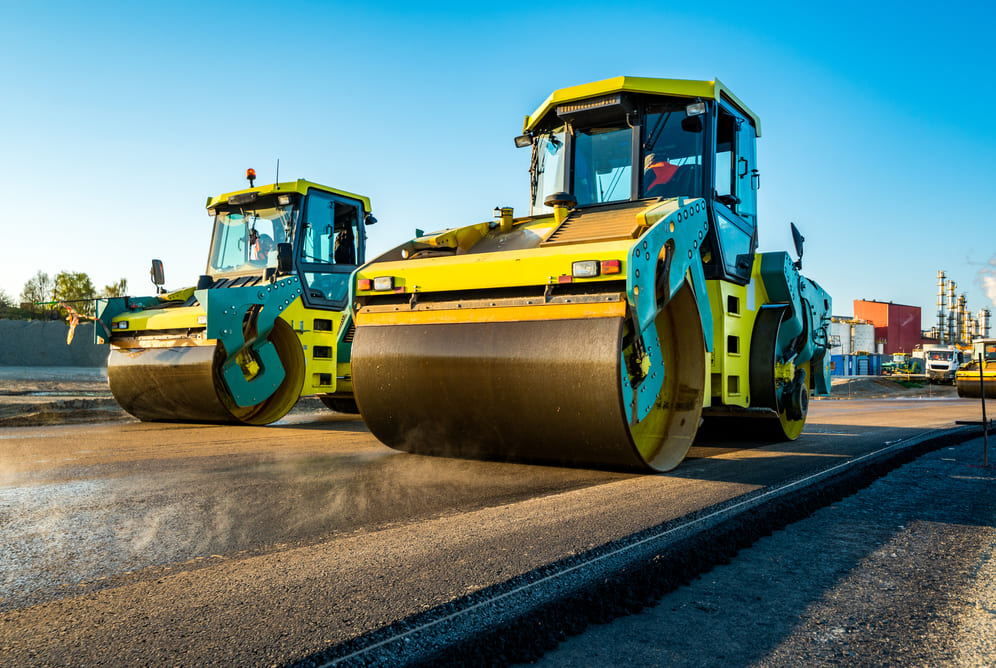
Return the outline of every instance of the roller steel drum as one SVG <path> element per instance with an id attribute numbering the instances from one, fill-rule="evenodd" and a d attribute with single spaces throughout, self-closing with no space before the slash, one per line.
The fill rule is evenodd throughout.
<path id="1" fill-rule="evenodd" d="M 964 398 L 982 398 L 983 387 L 980 385 L 977 370 L 973 377 L 965 377 L 970 375 L 965 374 L 957 378 L 956 383 L 958 396 Z M 990 377 L 985 379 L 984 384 L 985 395 L 987 399 L 996 398 L 996 381 Z"/>
<path id="2" fill-rule="evenodd" d="M 705 384 L 705 360 L 701 326 L 690 290 L 685 289 L 656 320 L 667 377 L 655 407 L 638 425 L 629 425 L 622 392 L 622 353 L 626 323 L 622 317 L 362 326 L 359 317 L 352 352 L 354 392 L 363 418 L 374 435 L 390 447 L 413 453 L 493 459 L 505 459 L 641 470 L 670 470 L 687 454 L 699 422 Z"/>

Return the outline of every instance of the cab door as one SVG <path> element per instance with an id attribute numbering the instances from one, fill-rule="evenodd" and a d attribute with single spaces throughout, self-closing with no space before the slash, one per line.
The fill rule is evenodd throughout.
<path id="1" fill-rule="evenodd" d="M 362 203 L 357 200 L 318 190 L 311 190 L 308 194 L 302 217 L 301 230 L 296 244 L 297 264 L 304 287 L 305 303 L 312 307 L 343 311 L 347 305 L 350 276 L 362 261 L 364 249 L 364 236 L 362 226 L 364 214 Z"/>
<path id="2" fill-rule="evenodd" d="M 748 117 L 723 101 L 717 107 L 714 125 L 716 151 L 713 157 L 714 173 L 712 220 L 720 250 L 722 265 L 717 273 L 727 280 L 743 284 L 749 281 L 754 252 L 757 244 L 756 231 L 757 208 L 756 193 L 759 183 L 755 152 L 756 132 Z"/>

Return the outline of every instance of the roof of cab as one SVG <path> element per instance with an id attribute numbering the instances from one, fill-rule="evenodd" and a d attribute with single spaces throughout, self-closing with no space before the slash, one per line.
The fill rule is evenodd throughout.
<path id="1" fill-rule="evenodd" d="M 283 192 L 294 192 L 304 195 L 310 189 L 314 188 L 361 201 L 367 214 L 372 210 L 369 198 L 342 190 L 322 185 L 302 179 L 291 182 L 285 182 L 254 187 L 222 194 L 216 197 L 208 197 L 206 207 L 209 208 L 223 204 L 233 195 L 250 192 L 256 192 L 261 195 L 265 195 Z"/>
<path id="2" fill-rule="evenodd" d="M 525 118 L 524 133 L 534 129 L 550 110 L 563 103 L 619 92 L 628 92 L 696 98 L 724 99 L 750 118 L 753 122 L 757 136 L 761 134 L 760 119 L 723 84 L 719 80 L 703 81 L 620 76 L 591 83 L 564 88 L 553 92 L 532 115 Z"/>

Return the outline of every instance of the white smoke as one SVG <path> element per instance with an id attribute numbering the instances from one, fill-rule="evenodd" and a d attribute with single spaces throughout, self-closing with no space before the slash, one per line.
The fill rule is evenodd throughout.
<path id="1" fill-rule="evenodd" d="M 996 306 L 996 256 L 993 256 L 984 267 L 980 269 L 976 277 L 976 281 L 981 287 L 994 306 Z"/>

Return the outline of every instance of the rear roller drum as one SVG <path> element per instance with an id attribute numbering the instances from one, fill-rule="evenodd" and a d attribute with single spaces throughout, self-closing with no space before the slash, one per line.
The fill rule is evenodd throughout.
<path id="1" fill-rule="evenodd" d="M 755 418 L 745 421 L 745 425 L 760 438 L 778 441 L 795 440 L 802 432 L 808 415 L 810 368 L 809 362 L 794 367 L 791 382 L 780 378 L 777 372 L 778 354 L 777 345 L 779 328 L 784 312 L 783 308 L 762 309 L 758 314 L 752 335 L 750 358 L 750 391 L 752 408 L 770 408 L 778 414 L 778 418 Z"/>

